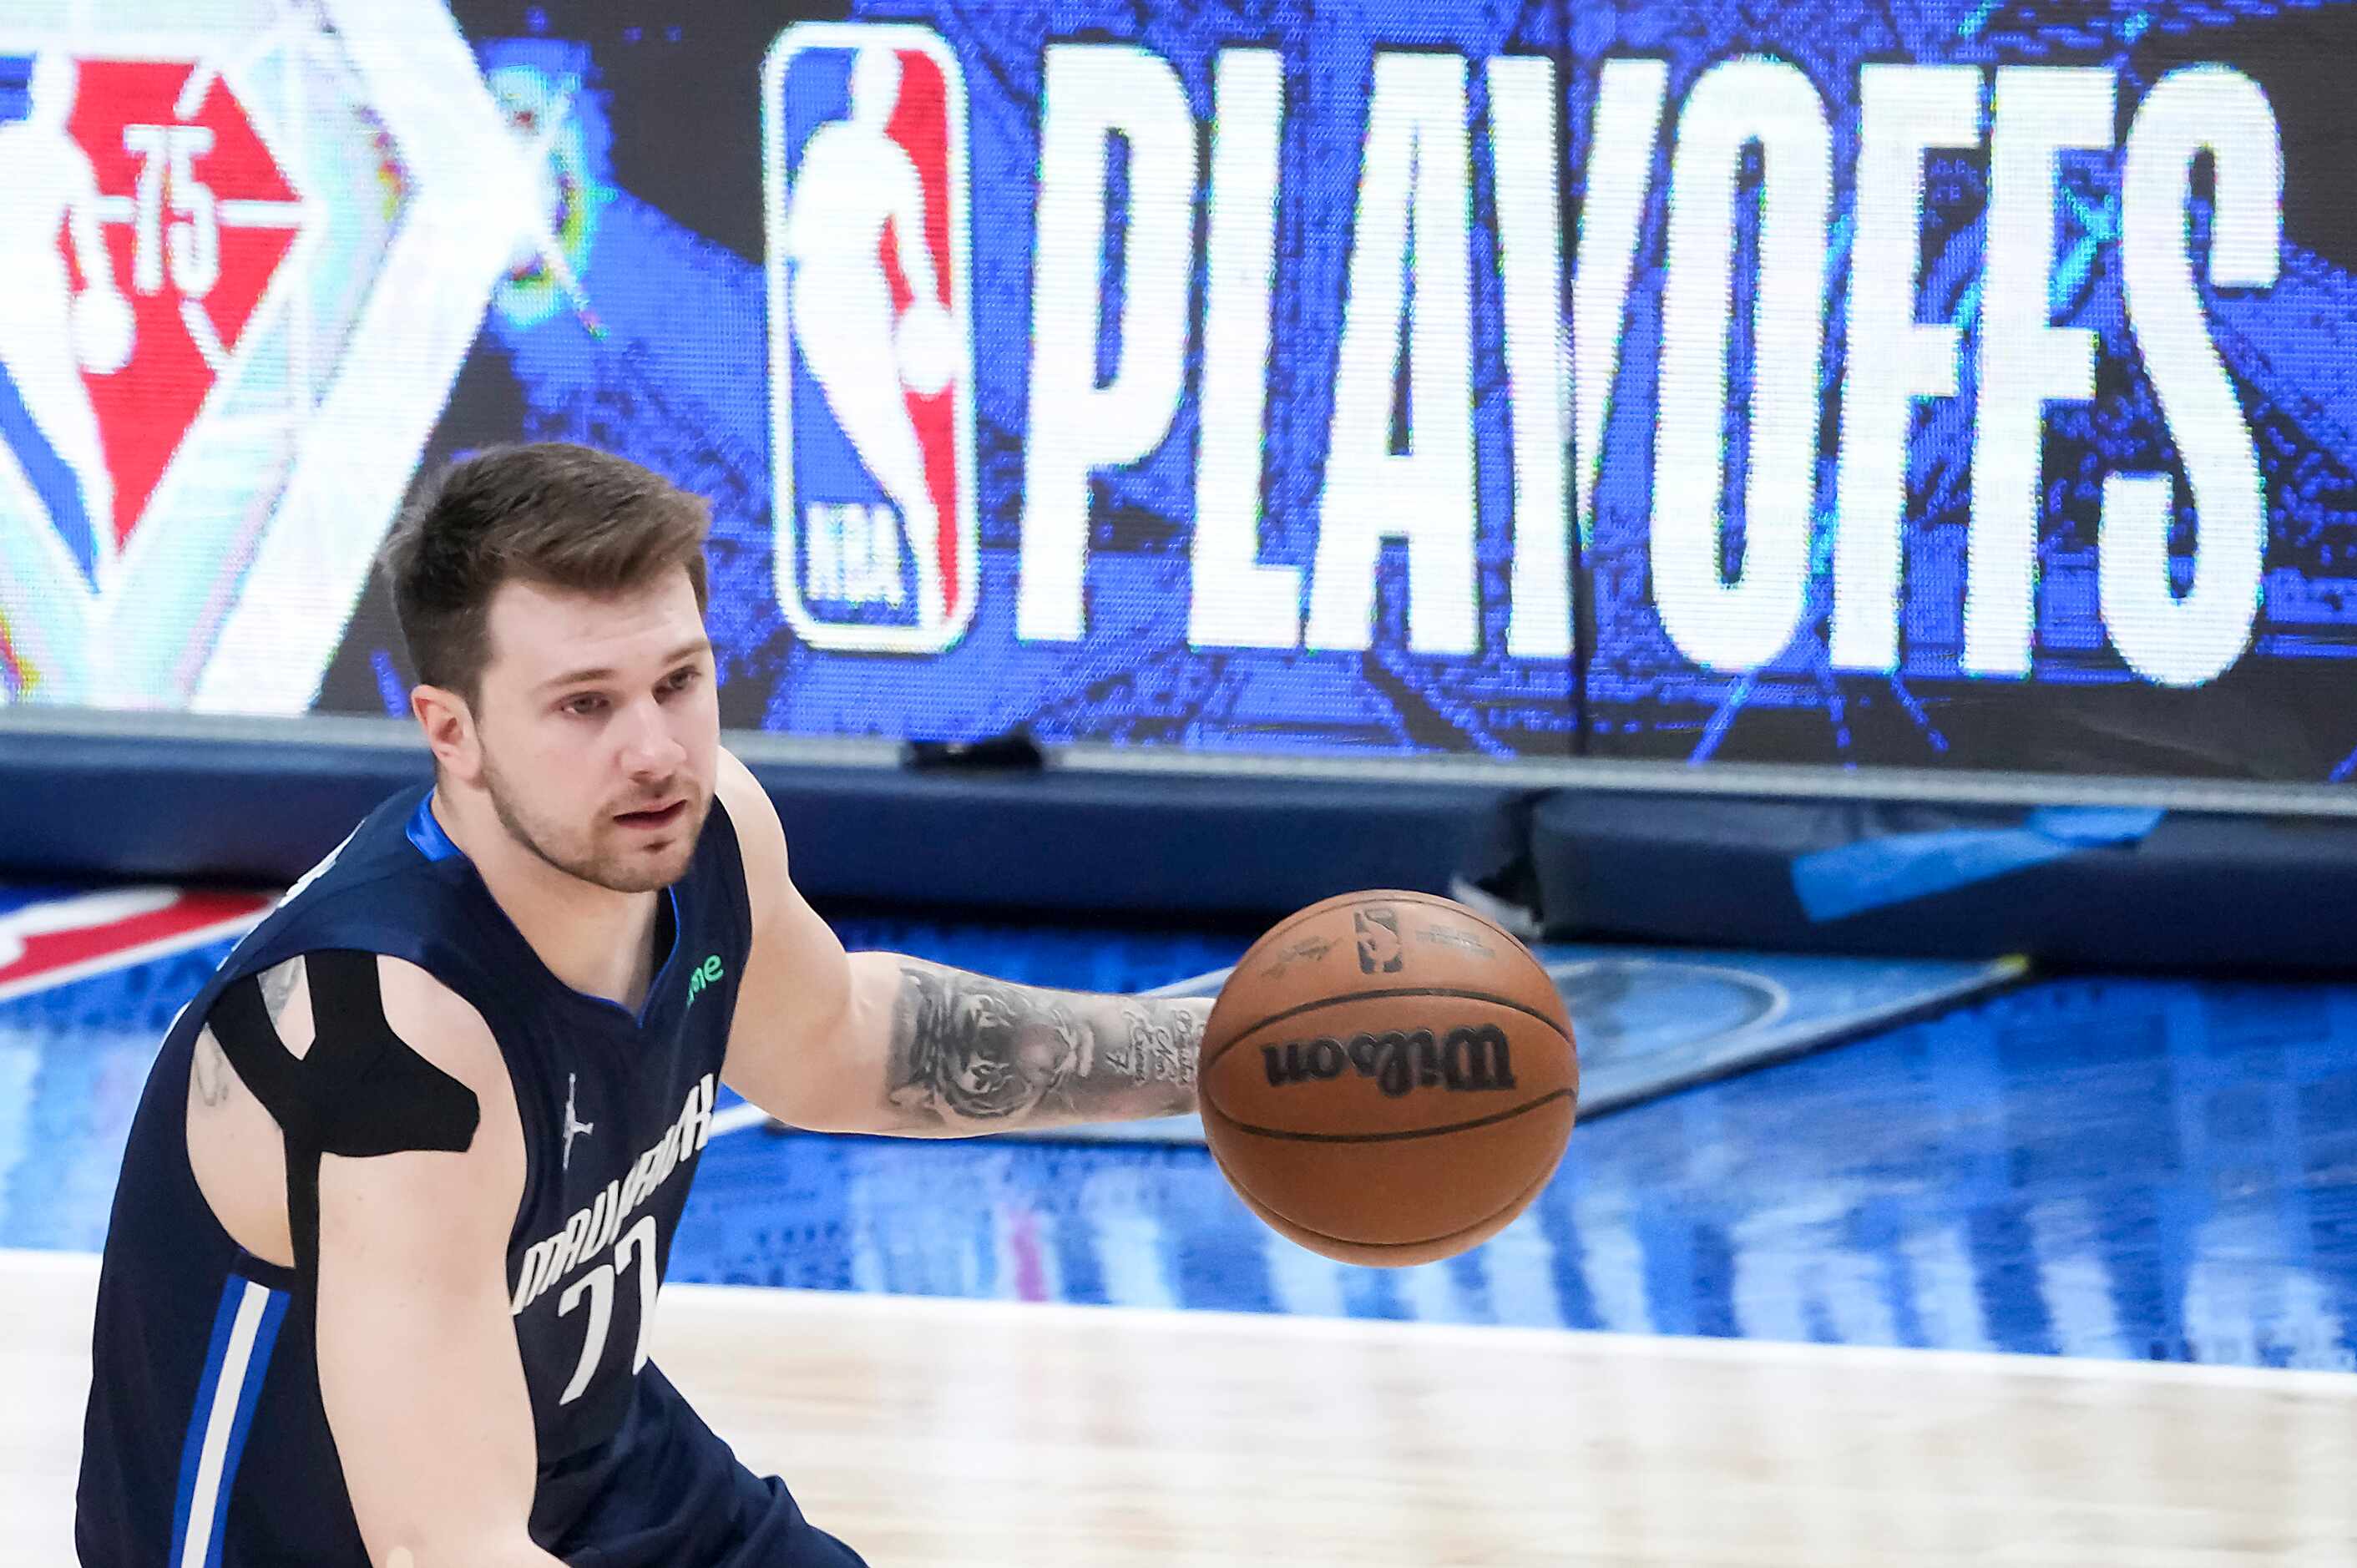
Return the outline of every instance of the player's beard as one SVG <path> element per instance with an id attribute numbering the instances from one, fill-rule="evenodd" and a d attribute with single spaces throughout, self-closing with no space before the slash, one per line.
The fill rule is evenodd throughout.
<path id="1" fill-rule="evenodd" d="M 627 850 L 626 832 L 604 813 L 587 829 L 558 826 L 529 807 L 520 792 L 510 789 L 487 750 L 483 758 L 483 782 L 500 822 L 515 842 L 556 870 L 594 886 L 622 893 L 653 892 L 677 881 L 686 873 L 709 808 L 710 797 L 683 778 L 666 787 L 664 794 L 686 793 L 686 808 L 669 844 L 660 855 Z"/>

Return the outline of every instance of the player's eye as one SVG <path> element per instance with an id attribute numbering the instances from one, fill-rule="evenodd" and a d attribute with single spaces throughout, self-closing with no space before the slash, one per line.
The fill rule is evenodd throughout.
<path id="1" fill-rule="evenodd" d="M 583 693 L 565 700 L 560 705 L 561 711 L 579 716 L 591 716 L 603 710 L 607 701 L 600 693 Z"/>
<path id="2" fill-rule="evenodd" d="M 690 666 L 675 671 L 663 682 L 662 690 L 667 694 L 683 691 L 694 683 L 701 674 L 700 669 Z"/>

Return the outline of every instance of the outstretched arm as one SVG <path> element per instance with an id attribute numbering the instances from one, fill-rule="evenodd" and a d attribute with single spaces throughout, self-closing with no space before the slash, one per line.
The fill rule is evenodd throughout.
<path id="1" fill-rule="evenodd" d="M 855 989 L 896 991 L 885 1038 L 844 1043 L 860 1058 L 880 1058 L 888 1131 L 922 1135 L 995 1131 L 1012 1126 L 1135 1119 L 1183 1113 L 1194 1110 L 1197 1054 L 1211 1004 L 1204 1000 L 1095 995 L 1025 987 L 892 953 L 862 953 L 850 957 Z"/>
<path id="2" fill-rule="evenodd" d="M 740 983 L 726 1078 L 747 1099 L 783 1121 L 815 1130 L 952 1136 L 1066 1123 L 1176 1115 L 1194 1110 L 1197 1055 L 1211 1001 L 1079 993 L 1020 985 L 886 951 L 848 954 L 786 877 L 784 842 L 771 805 L 748 772 L 724 751 L 718 793 L 737 829 L 754 908 L 754 943 Z"/>

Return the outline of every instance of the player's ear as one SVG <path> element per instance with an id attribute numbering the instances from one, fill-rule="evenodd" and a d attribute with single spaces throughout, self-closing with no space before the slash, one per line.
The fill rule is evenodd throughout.
<path id="1" fill-rule="evenodd" d="M 436 760 L 438 768 L 462 783 L 475 783 L 480 770 L 480 754 L 472 711 L 461 693 L 423 682 L 411 690 L 411 708 Z"/>

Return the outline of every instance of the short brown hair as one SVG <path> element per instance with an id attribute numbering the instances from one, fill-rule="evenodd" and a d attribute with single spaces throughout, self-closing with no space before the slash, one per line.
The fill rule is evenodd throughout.
<path id="1" fill-rule="evenodd" d="M 710 523 L 706 502 L 638 464 L 577 444 L 543 443 L 491 448 L 455 464 L 428 487 L 393 528 L 382 553 L 399 624 L 419 681 L 478 700 L 479 679 L 490 657 L 487 613 L 500 586 L 515 580 L 589 595 L 607 595 L 645 586 L 675 568 L 687 571 L 701 612 L 708 602 L 703 545 Z"/>

